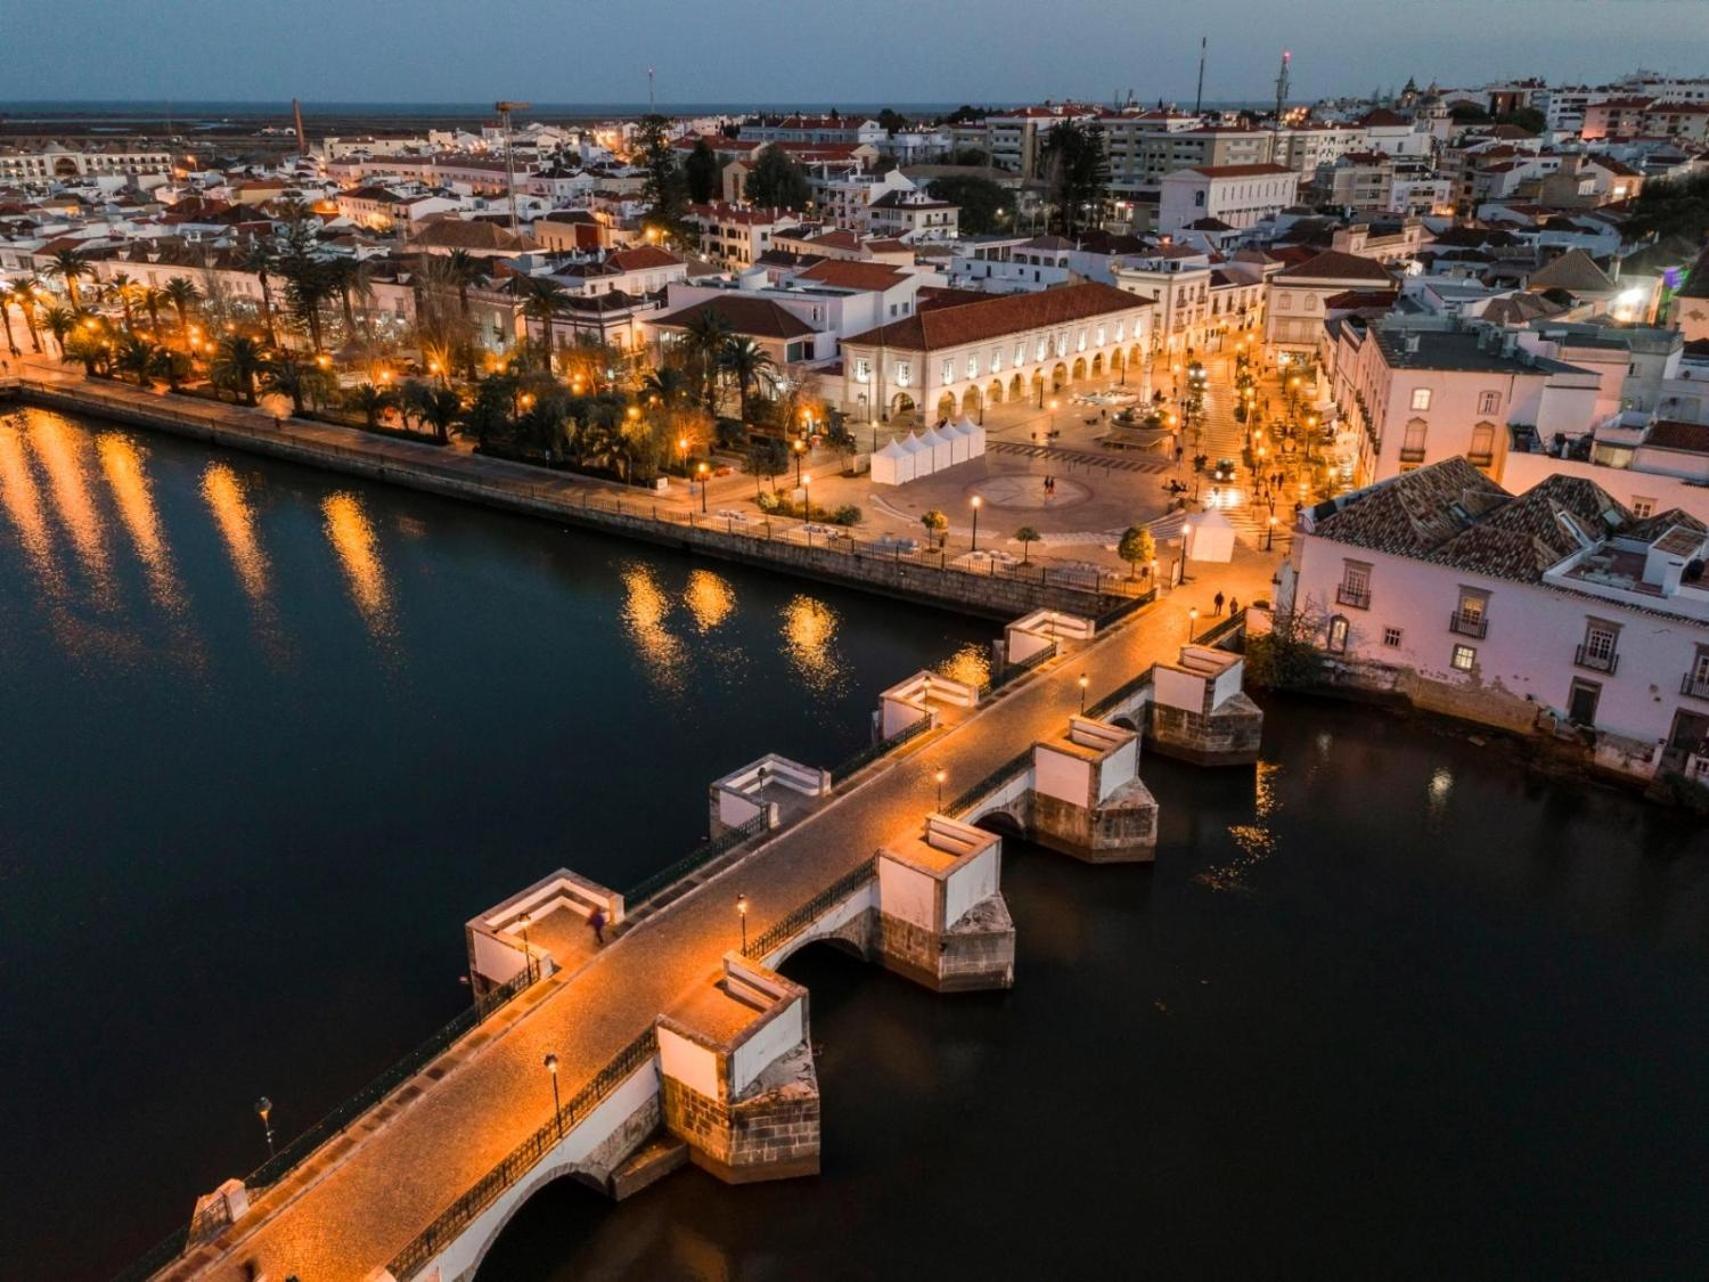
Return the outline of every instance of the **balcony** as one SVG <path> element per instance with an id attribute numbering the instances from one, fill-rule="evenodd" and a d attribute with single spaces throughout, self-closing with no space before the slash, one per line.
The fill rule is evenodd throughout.
<path id="1" fill-rule="evenodd" d="M 1612 676 L 1617 669 L 1618 659 L 1617 653 L 1600 654 L 1592 651 L 1585 645 L 1581 644 L 1575 649 L 1574 666 L 1605 673 Z"/>
<path id="2" fill-rule="evenodd" d="M 1343 605 L 1364 610 L 1368 610 L 1370 606 L 1370 591 L 1368 587 L 1359 587 L 1343 583 L 1337 588 L 1336 597 L 1337 603 Z"/>
<path id="3" fill-rule="evenodd" d="M 1698 699 L 1709 700 L 1709 673 L 1699 673 L 1687 672 L 1683 677 L 1680 691 L 1682 695 Z"/>
<path id="4" fill-rule="evenodd" d="M 1450 630 L 1454 633 L 1480 639 L 1486 637 L 1488 622 L 1487 616 L 1481 613 L 1471 613 L 1463 611 L 1454 611 L 1450 617 Z"/>
<path id="5" fill-rule="evenodd" d="M 1402 448 L 1399 452 L 1399 463 L 1422 463 L 1426 456 L 1426 451 L 1422 448 L 1413 449 L 1409 448 Z"/>

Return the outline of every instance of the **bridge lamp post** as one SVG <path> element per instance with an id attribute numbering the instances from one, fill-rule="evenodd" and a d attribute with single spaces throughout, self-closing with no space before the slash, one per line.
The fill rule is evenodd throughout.
<path id="1" fill-rule="evenodd" d="M 1191 607 L 1188 612 L 1188 635 L 1187 639 L 1191 642 L 1196 634 L 1196 625 L 1199 613 L 1196 607 Z"/>
<path id="2" fill-rule="evenodd" d="M 1266 535 L 1265 550 L 1270 552 L 1273 548 L 1273 543 L 1275 531 L 1277 523 L 1277 519 L 1273 514 L 1268 517 Z"/>
<path id="3" fill-rule="evenodd" d="M 269 1120 L 273 1105 L 269 1097 L 263 1096 L 255 1102 L 254 1109 L 263 1127 L 270 1159 L 275 1155 L 274 1132 Z"/>
<path id="4" fill-rule="evenodd" d="M 558 1057 L 553 1053 L 548 1053 L 544 1058 L 544 1065 L 550 1077 L 554 1104 L 554 1116 L 558 1138 L 563 1139 L 563 1122 L 561 1112 L 558 1078 Z"/>
<path id="5" fill-rule="evenodd" d="M 972 521 L 972 532 L 970 550 L 977 551 L 978 521 L 982 500 L 981 496 L 975 495 L 971 500 L 973 516 Z"/>
<path id="6" fill-rule="evenodd" d="M 741 949 L 745 956 L 747 946 L 746 922 L 749 906 L 749 900 L 745 893 L 739 893 L 736 902 L 736 908 L 740 920 L 741 938 Z"/>
<path id="7" fill-rule="evenodd" d="M 947 778 L 947 771 L 940 767 L 935 773 L 934 778 L 936 786 L 937 808 L 941 813 L 943 804 L 943 786 Z"/>
<path id="8" fill-rule="evenodd" d="M 1087 674 L 1083 673 L 1079 677 L 1077 682 L 1079 689 L 1080 714 L 1084 716 L 1086 708 L 1086 697 L 1089 681 Z"/>
<path id="9" fill-rule="evenodd" d="M 525 958 L 525 969 L 527 976 L 527 983 L 531 985 L 534 981 L 532 955 L 528 937 L 528 930 L 531 923 L 531 913 L 522 913 L 519 920 Z"/>
<path id="10" fill-rule="evenodd" d="M 707 514 L 707 496 L 709 473 L 709 467 L 707 463 L 703 462 L 698 465 L 700 481 L 703 515 Z"/>

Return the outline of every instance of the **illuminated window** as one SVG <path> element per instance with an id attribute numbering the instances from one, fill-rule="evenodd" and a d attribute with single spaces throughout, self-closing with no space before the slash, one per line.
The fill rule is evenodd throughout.
<path id="1" fill-rule="evenodd" d="M 1476 649 L 1468 645 L 1458 644 L 1453 647 L 1451 662 L 1453 669 L 1464 672 L 1469 672 L 1473 670 L 1476 660 Z"/>
<path id="2" fill-rule="evenodd" d="M 1337 615 L 1332 617 L 1329 621 L 1327 637 L 1327 649 L 1335 653 L 1342 653 L 1346 651 L 1349 632 L 1349 623 L 1345 617 Z"/>
<path id="3" fill-rule="evenodd" d="M 1412 391 L 1411 398 L 1411 409 L 1415 411 L 1424 411 L 1430 408 L 1432 396 L 1432 391 L 1428 388 L 1417 388 Z"/>
<path id="4" fill-rule="evenodd" d="M 870 381 L 871 371 L 870 360 L 866 358 L 857 358 L 855 362 L 855 377 L 857 382 L 864 383 Z"/>

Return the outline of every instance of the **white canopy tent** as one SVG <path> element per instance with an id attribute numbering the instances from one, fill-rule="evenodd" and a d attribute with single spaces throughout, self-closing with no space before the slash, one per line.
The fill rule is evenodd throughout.
<path id="1" fill-rule="evenodd" d="M 908 453 L 910 461 L 910 471 L 909 480 L 918 479 L 931 474 L 935 470 L 933 453 L 930 446 L 926 445 L 919 435 L 911 433 L 900 442 L 902 448 Z"/>
<path id="2" fill-rule="evenodd" d="M 949 427 L 947 423 L 943 432 L 936 428 L 928 428 L 921 438 L 922 446 L 931 451 L 933 471 L 941 471 L 953 465 L 951 438 L 948 434 Z"/>
<path id="3" fill-rule="evenodd" d="M 912 456 L 892 437 L 886 444 L 871 456 L 871 479 L 874 484 L 891 485 L 902 485 L 913 478 Z"/>
<path id="4" fill-rule="evenodd" d="M 969 434 L 969 458 L 976 458 L 983 455 L 986 451 L 986 434 L 985 429 L 967 418 L 963 418 L 958 425 L 963 430 Z"/>
<path id="5" fill-rule="evenodd" d="M 943 434 L 948 438 L 951 448 L 951 465 L 969 461 L 971 450 L 971 435 L 961 424 L 952 422 L 946 426 Z"/>

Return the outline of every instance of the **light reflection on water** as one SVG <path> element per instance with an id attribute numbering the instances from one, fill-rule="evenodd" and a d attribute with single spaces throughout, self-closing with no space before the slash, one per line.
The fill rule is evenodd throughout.
<path id="1" fill-rule="evenodd" d="M 717 628 L 728 619 L 735 607 L 735 593 L 728 581 L 714 572 L 697 568 L 690 575 L 684 598 L 698 631 L 704 634 Z"/>
<path id="2" fill-rule="evenodd" d="M 41 492 L 31 471 L 25 452 L 22 434 L 9 424 L 0 424 L 0 505 L 17 532 L 18 540 L 34 573 L 47 593 L 55 598 L 64 591 L 63 577 L 53 554 L 53 537 L 43 509 Z"/>
<path id="3" fill-rule="evenodd" d="M 979 688 L 990 678 L 990 656 L 987 646 L 974 642 L 968 642 L 937 666 L 939 675 Z"/>
<path id="4" fill-rule="evenodd" d="M 182 610 L 184 603 L 146 473 L 142 449 L 133 439 L 119 433 L 107 432 L 96 438 L 99 458 L 121 520 L 145 571 L 151 595 L 163 608 L 175 613 Z"/>
<path id="5" fill-rule="evenodd" d="M 392 632 L 391 593 L 374 531 L 359 498 L 349 492 L 338 492 L 328 496 L 321 502 L 325 531 L 343 569 L 352 598 L 369 629 L 376 637 L 387 636 Z"/>
<path id="6" fill-rule="evenodd" d="M 649 565 L 633 562 L 625 566 L 620 574 L 625 594 L 622 615 L 625 627 L 650 677 L 663 689 L 676 694 L 683 688 L 684 649 L 682 641 L 667 627 L 672 605 L 655 572 Z"/>
<path id="7" fill-rule="evenodd" d="M 1254 780 L 1253 817 L 1256 822 L 1229 825 L 1227 830 L 1240 854 L 1223 864 L 1208 867 L 1193 875 L 1193 881 L 1215 892 L 1250 893 L 1246 876 L 1256 865 L 1272 856 L 1279 847 L 1274 824 L 1280 808 L 1278 778 L 1283 768 L 1280 762 L 1261 760 L 1256 764 Z"/>
<path id="8" fill-rule="evenodd" d="M 202 475 L 201 492 L 224 542 L 244 591 L 255 605 L 260 606 L 267 600 L 269 564 L 256 536 L 255 517 L 242 483 L 232 469 L 223 463 L 215 462 L 207 465 Z"/>
<path id="9" fill-rule="evenodd" d="M 112 584 L 103 517 L 90 491 L 83 434 L 55 415 L 39 416 L 27 439 L 46 476 L 58 520 L 68 535 L 88 582 L 94 603 L 104 608 L 112 605 Z"/>
<path id="10" fill-rule="evenodd" d="M 836 612 L 817 599 L 798 593 L 783 610 L 783 636 L 790 663 L 806 687 L 816 693 L 826 693 L 836 688 L 848 676 L 848 669 L 837 649 L 836 639 L 840 621 Z"/>

